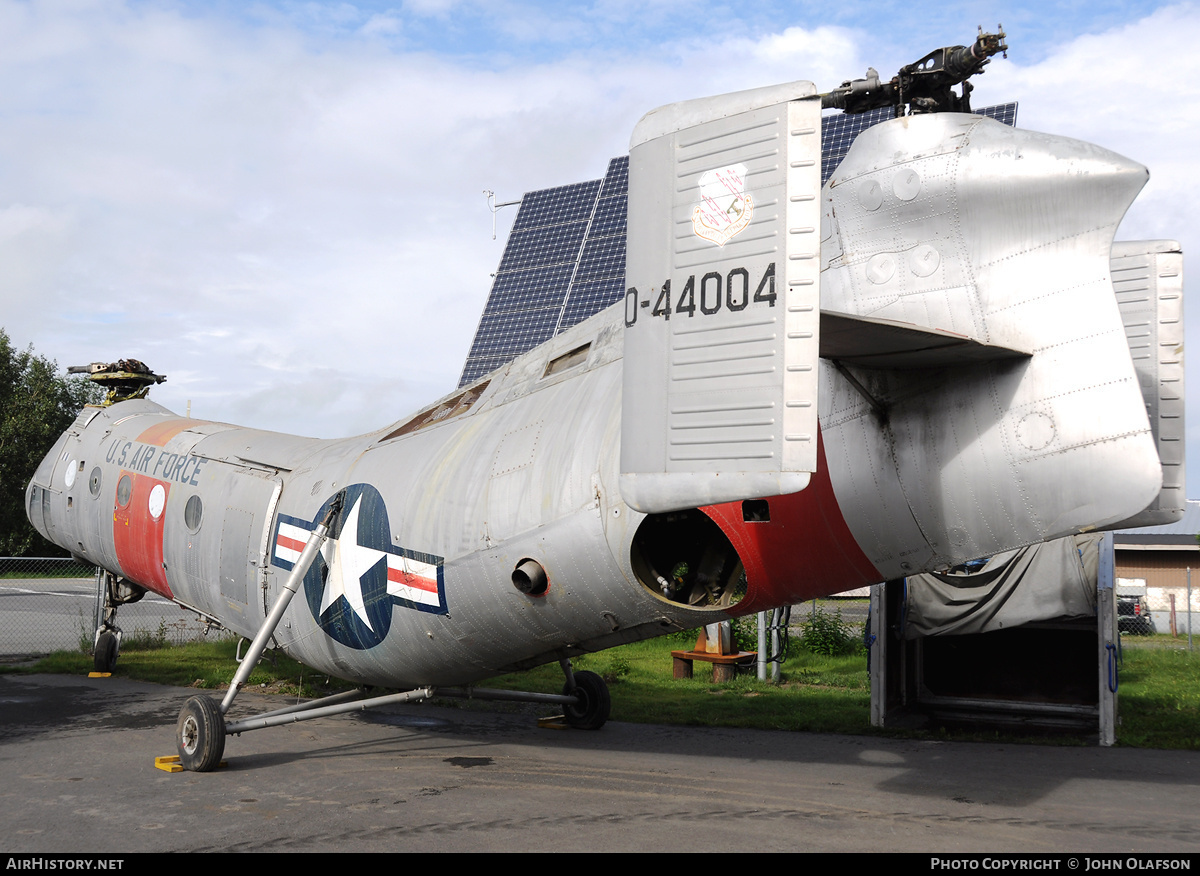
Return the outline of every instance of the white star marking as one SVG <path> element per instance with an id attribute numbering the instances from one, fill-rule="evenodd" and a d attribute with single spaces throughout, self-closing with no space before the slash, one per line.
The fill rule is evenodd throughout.
<path id="1" fill-rule="evenodd" d="M 339 539 L 328 539 L 321 549 L 321 553 L 329 569 L 319 615 L 323 615 L 326 610 L 340 596 L 345 598 L 355 613 L 366 626 L 374 632 L 373 628 L 368 620 L 361 587 L 361 576 L 386 558 L 386 552 L 365 547 L 358 543 L 358 525 L 361 500 L 361 494 L 346 518 Z"/>

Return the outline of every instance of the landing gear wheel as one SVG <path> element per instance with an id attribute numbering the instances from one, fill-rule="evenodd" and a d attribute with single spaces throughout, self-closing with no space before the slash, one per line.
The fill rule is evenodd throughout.
<path id="1" fill-rule="evenodd" d="M 119 640 L 115 634 L 106 630 L 97 638 L 94 656 L 94 667 L 96 672 L 105 673 L 111 673 L 115 667 L 119 651 Z"/>
<path id="2" fill-rule="evenodd" d="M 603 726 L 611 712 L 611 700 L 607 685 L 601 676 L 591 671 L 573 672 L 576 688 L 572 690 L 569 683 L 564 687 L 563 695 L 575 695 L 580 701 L 575 705 L 566 705 L 565 710 L 565 717 L 568 724 L 578 729 L 596 730 Z"/>
<path id="3" fill-rule="evenodd" d="M 181 765 L 189 771 L 204 772 L 211 771 L 218 766 L 223 755 L 225 742 L 225 722 L 216 702 L 207 696 L 197 696 L 189 699 L 180 713 L 177 725 L 177 746 Z"/>

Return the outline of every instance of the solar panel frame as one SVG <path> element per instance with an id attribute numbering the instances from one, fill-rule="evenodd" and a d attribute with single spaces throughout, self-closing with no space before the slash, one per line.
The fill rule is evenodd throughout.
<path id="1" fill-rule="evenodd" d="M 625 236 L 627 225 L 627 194 L 623 193 L 619 196 L 601 198 L 597 205 L 588 237 L 601 237 L 613 235 Z"/>
<path id="2" fill-rule="evenodd" d="M 599 192 L 603 180 L 590 180 L 584 182 L 530 192 L 523 196 L 517 215 L 509 235 L 532 229 L 579 221 L 586 221 L 591 214 L 594 201 Z"/>
<path id="3" fill-rule="evenodd" d="M 552 266 L 536 267 L 523 270 L 498 273 L 493 286 L 493 292 L 484 310 L 485 317 L 495 313 L 543 308 L 553 306 L 561 306 L 562 290 L 570 281 L 574 263 L 568 263 Z"/>
<path id="4" fill-rule="evenodd" d="M 624 292 L 624 271 L 618 276 L 591 280 L 575 284 L 572 288 L 570 299 L 565 306 L 558 330 L 563 331 L 592 316 L 620 300 Z"/>
<path id="5" fill-rule="evenodd" d="M 626 240 L 624 234 L 598 238 L 591 238 L 586 241 L 573 282 L 578 283 L 588 280 L 614 277 L 623 278 L 625 270 L 625 258 Z"/>

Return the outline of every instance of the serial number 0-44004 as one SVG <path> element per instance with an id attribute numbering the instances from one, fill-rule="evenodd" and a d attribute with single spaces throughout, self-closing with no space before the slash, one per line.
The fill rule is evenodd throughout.
<path id="1" fill-rule="evenodd" d="M 723 309 L 733 312 L 740 312 L 752 304 L 774 307 L 776 303 L 775 265 L 772 261 L 754 285 L 749 271 L 743 267 L 732 268 L 726 274 L 714 270 L 697 279 L 696 275 L 689 276 L 683 284 L 677 299 L 673 301 L 671 280 L 665 281 L 659 290 L 652 289 L 644 298 L 636 287 L 629 287 L 625 297 L 625 323 L 628 328 L 636 324 L 640 309 L 650 308 L 650 317 L 668 320 L 675 314 L 692 318 L 698 315 L 715 315 Z"/>

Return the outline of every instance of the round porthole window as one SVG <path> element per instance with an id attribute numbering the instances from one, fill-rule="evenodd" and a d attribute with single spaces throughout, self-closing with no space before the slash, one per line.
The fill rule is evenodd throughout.
<path id="1" fill-rule="evenodd" d="M 152 489 L 148 498 L 148 510 L 154 520 L 158 520 L 161 516 L 165 507 L 166 493 L 165 489 L 162 484 L 156 484 Z"/>
<path id="2" fill-rule="evenodd" d="M 102 470 L 97 466 L 92 471 L 89 478 L 89 491 L 94 498 L 99 496 L 102 480 Z"/>
<path id="3" fill-rule="evenodd" d="M 203 512 L 203 506 L 202 501 L 199 495 L 192 495 L 188 500 L 185 506 L 184 516 L 185 524 L 189 531 L 193 533 L 197 532 L 201 525 Z"/>
<path id="4" fill-rule="evenodd" d="M 116 497 L 118 506 L 122 508 L 127 507 L 130 501 L 132 490 L 132 484 L 130 475 L 126 474 L 121 477 L 118 484 Z"/>

